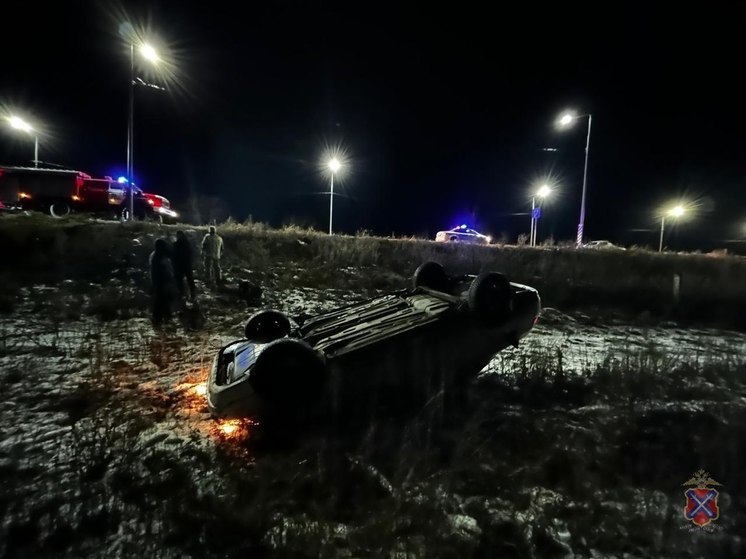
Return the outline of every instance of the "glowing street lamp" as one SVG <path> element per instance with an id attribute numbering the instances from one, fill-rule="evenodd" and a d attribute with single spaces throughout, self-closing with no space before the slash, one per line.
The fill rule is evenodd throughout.
<path id="1" fill-rule="evenodd" d="M 31 125 L 21 118 L 17 116 L 11 116 L 7 118 L 10 127 L 14 129 L 33 135 L 35 144 L 34 151 L 34 167 L 38 167 L 38 133 Z"/>
<path id="2" fill-rule="evenodd" d="M 572 125 L 578 118 L 588 117 L 588 122 L 587 137 L 585 151 L 585 158 L 583 180 L 581 202 L 580 215 L 576 239 L 576 247 L 579 248 L 583 243 L 583 239 L 585 215 L 587 176 L 589 150 L 592 116 L 591 114 L 581 115 L 576 115 L 571 112 L 566 112 L 560 116 L 557 122 L 558 128 L 566 128 Z"/>
<path id="3" fill-rule="evenodd" d="M 663 246 L 663 242 L 665 222 L 666 217 L 677 219 L 683 216 L 686 212 L 685 208 L 681 205 L 677 205 L 661 215 L 661 224 L 659 244 L 659 252 L 662 252 Z"/>
<path id="4" fill-rule="evenodd" d="M 536 202 L 537 197 L 542 200 L 551 194 L 551 189 L 548 184 L 543 184 L 532 196 L 531 227 L 529 246 L 536 247 L 538 219 L 540 218 L 541 206 L 537 207 Z"/>
<path id="5" fill-rule="evenodd" d="M 154 86 L 136 78 L 135 71 L 135 51 L 137 51 L 143 59 L 156 66 L 161 60 L 157 52 L 151 44 L 141 41 L 131 24 L 127 23 L 123 23 L 120 27 L 120 33 L 126 38 L 129 43 L 130 51 L 130 70 L 128 124 L 127 159 L 126 172 L 127 178 L 130 186 L 129 191 L 129 219 L 134 220 L 134 172 L 133 168 L 134 134 L 134 88 L 136 84 L 147 85 L 159 89 L 165 89 L 158 86 Z"/>
<path id="6" fill-rule="evenodd" d="M 153 47 L 147 43 L 143 43 L 139 48 L 140 52 L 145 59 L 153 63 L 157 63 L 160 59 L 157 53 Z"/>
<path id="7" fill-rule="evenodd" d="M 329 231 L 329 235 L 332 235 L 333 211 L 334 180 L 334 176 L 339 170 L 342 166 L 341 162 L 335 157 L 332 157 L 328 162 L 327 166 L 330 172 L 330 190 Z"/>

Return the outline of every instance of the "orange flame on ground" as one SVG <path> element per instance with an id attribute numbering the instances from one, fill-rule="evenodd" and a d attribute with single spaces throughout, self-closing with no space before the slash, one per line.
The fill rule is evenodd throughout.
<path id="1" fill-rule="evenodd" d="M 240 427 L 240 420 L 225 420 L 220 422 L 218 428 L 224 435 L 229 436 L 233 435 Z"/>
<path id="2" fill-rule="evenodd" d="M 189 409 L 200 409 L 206 405 L 207 386 L 206 382 L 186 382 L 177 385 L 175 388 L 180 393 L 184 406 Z"/>
<path id="3" fill-rule="evenodd" d="M 256 421 L 248 418 L 243 418 L 241 419 L 227 419 L 217 420 L 217 424 L 214 433 L 220 437 L 232 440 L 240 440 L 250 436 L 253 428 L 260 424 Z"/>

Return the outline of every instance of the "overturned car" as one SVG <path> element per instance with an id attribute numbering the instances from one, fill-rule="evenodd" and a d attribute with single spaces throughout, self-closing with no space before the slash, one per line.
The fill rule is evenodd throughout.
<path id="1" fill-rule="evenodd" d="M 540 299 L 536 289 L 509 281 L 501 273 L 485 272 L 478 275 L 448 276 L 441 265 L 428 261 L 414 272 L 411 288 L 334 310 L 303 320 L 295 328 L 283 313 L 271 310 L 258 312 L 249 318 L 245 328 L 245 338 L 228 344 L 218 352 L 209 375 L 207 395 L 208 407 L 215 417 L 301 418 L 321 409 L 334 413 L 349 410 L 358 412 L 392 399 L 424 402 L 433 395 L 463 389 L 501 349 L 517 344 L 532 328 L 540 312 Z"/>

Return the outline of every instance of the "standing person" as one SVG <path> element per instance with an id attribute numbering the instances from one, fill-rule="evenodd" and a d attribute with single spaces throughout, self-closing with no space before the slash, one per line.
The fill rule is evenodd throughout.
<path id="1" fill-rule="evenodd" d="M 152 285 L 152 302 L 153 324 L 157 327 L 172 317 L 172 306 L 176 290 L 174 273 L 169 243 L 164 239 L 156 239 L 154 251 L 150 254 L 150 273 Z"/>
<path id="2" fill-rule="evenodd" d="M 206 280 L 210 281 L 212 275 L 216 284 L 221 283 L 221 275 L 220 260 L 223 250 L 223 240 L 216 232 L 215 226 L 209 226 L 209 233 L 205 235 L 202 241 L 201 246 L 203 254 Z"/>
<path id="3" fill-rule="evenodd" d="M 176 240 L 173 245 L 173 263 L 176 283 L 180 299 L 183 300 L 184 296 L 184 282 L 186 281 L 187 287 L 189 294 L 189 300 L 193 302 L 195 299 L 195 284 L 193 272 L 193 251 L 188 239 L 183 231 L 176 232 Z"/>

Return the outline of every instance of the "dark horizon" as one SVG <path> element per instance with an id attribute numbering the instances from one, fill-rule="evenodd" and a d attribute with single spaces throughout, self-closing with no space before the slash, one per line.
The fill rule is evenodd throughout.
<path id="1" fill-rule="evenodd" d="M 351 233 L 363 228 L 380 234 L 428 235 L 464 222 L 498 238 L 504 233 L 512 240 L 529 229 L 530 188 L 549 174 L 557 180 L 556 193 L 540 221 L 539 238 L 574 239 L 580 204 L 586 121 L 561 134 L 551 125 L 565 107 L 593 115 L 588 180 L 586 239 L 610 239 L 619 243 L 657 245 L 660 222 L 655 210 L 678 199 L 691 202 L 695 211 L 666 238 L 674 248 L 728 247 L 746 236 L 744 108 L 737 75 L 740 31 L 735 8 L 653 13 L 636 10 L 613 14 L 534 9 L 533 13 L 452 12 L 364 4 L 339 8 L 288 2 L 251 8 L 249 14 L 220 12 L 203 3 L 182 2 L 176 11 L 165 2 L 134 2 L 102 9 L 92 3 L 34 5 L 13 1 L 4 9 L 8 21 L 34 21 L 33 27 L 7 29 L 4 38 L 6 56 L 0 106 L 36 118 L 41 124 L 40 159 L 100 176 L 125 174 L 128 61 L 126 46 L 117 35 L 117 23 L 125 17 L 148 24 L 168 44 L 182 78 L 165 93 L 138 87 L 135 112 L 135 177 L 144 190 L 165 194 L 179 210 L 193 194 L 223 198 L 232 215 L 278 225 L 292 221 L 324 230 L 328 223 L 328 181 L 317 172 L 325 144 L 341 144 L 350 152 L 349 173 L 339 184 L 343 196 L 335 199 L 334 230 Z M 4 127 L 0 139 L 0 163 L 29 164 L 34 142 Z"/>

